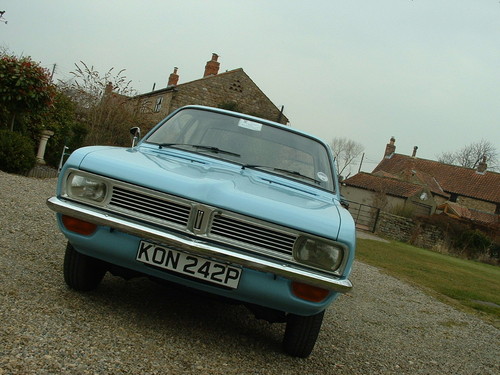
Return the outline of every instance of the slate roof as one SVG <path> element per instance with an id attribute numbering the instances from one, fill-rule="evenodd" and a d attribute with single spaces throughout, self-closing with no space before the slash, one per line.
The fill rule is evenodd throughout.
<path id="1" fill-rule="evenodd" d="M 361 172 L 343 181 L 342 184 L 349 186 L 360 188 L 377 192 L 383 192 L 389 195 L 405 198 L 414 196 L 426 188 L 424 186 L 394 178 Z"/>
<path id="2" fill-rule="evenodd" d="M 474 169 L 445 164 L 435 161 L 411 157 L 406 155 L 398 154 L 393 154 L 391 158 L 384 158 L 372 172 L 375 173 L 382 171 L 390 174 L 397 175 L 403 172 L 414 171 L 418 174 L 430 176 L 433 178 L 444 192 L 473 198 L 500 204 L 500 173 L 489 171 L 483 173 L 479 173 Z M 434 192 L 435 186 L 429 185 L 430 190 Z"/>

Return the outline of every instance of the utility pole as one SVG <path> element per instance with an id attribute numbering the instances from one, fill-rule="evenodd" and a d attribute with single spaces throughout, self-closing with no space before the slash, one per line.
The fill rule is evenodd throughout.
<path id="1" fill-rule="evenodd" d="M 50 78 L 51 78 L 51 82 L 53 80 L 53 76 L 56 68 L 56 65 L 58 64 L 54 63 L 53 66 Z"/>
<path id="2" fill-rule="evenodd" d="M 360 172 L 362 165 L 365 153 L 363 152 L 362 156 L 358 170 L 358 174 Z"/>

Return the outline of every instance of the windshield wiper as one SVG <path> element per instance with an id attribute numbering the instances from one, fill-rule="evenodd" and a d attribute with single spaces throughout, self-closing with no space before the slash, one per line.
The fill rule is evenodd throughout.
<path id="1" fill-rule="evenodd" d="M 239 157 L 242 155 L 229 151 L 220 149 L 217 147 L 212 146 L 196 145 L 192 145 L 193 148 L 201 149 L 209 151 L 216 153 L 220 153 L 234 156 Z"/>
<path id="2" fill-rule="evenodd" d="M 161 143 L 163 144 L 159 144 L 159 148 L 168 147 L 182 146 L 186 146 L 198 149 L 209 151 L 216 153 L 219 153 L 239 157 L 242 155 L 229 151 L 223 150 L 213 146 L 197 145 L 190 144 L 170 143 Z"/>
<path id="3" fill-rule="evenodd" d="M 276 168 L 273 169 L 276 171 L 281 172 L 295 176 L 306 179 L 312 181 L 317 184 L 321 184 L 321 181 L 317 180 L 316 179 L 305 175 L 300 173 L 301 172 L 291 170 Z"/>
<path id="4" fill-rule="evenodd" d="M 296 171 L 278 168 L 260 165 L 256 165 L 248 164 L 242 166 L 242 169 L 248 168 L 255 169 L 267 169 L 273 171 L 279 172 L 290 175 L 298 177 L 312 181 L 317 184 L 321 184 L 321 181 L 317 180 L 313 178 L 300 173 L 300 172 Z"/>

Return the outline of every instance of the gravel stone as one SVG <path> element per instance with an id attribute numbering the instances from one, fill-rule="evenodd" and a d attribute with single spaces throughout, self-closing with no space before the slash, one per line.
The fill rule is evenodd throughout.
<path id="1" fill-rule="evenodd" d="M 65 239 L 57 228 L 54 215 L 45 204 L 46 199 L 55 193 L 56 179 L 43 180 L 13 175 L 0 172 L 0 374 L 195 374 L 304 374 L 500 374 L 500 339 L 499 330 L 477 318 L 442 303 L 418 289 L 380 272 L 375 268 L 356 261 L 352 277 L 354 287 L 351 293 L 341 296 L 327 311 L 315 349 L 308 359 L 291 358 L 280 351 L 284 325 L 256 320 L 243 306 L 231 305 L 174 287 L 161 285 L 144 278 L 125 280 L 107 274 L 102 284 L 95 292 L 79 293 L 69 290 L 63 281 L 62 268 Z"/>

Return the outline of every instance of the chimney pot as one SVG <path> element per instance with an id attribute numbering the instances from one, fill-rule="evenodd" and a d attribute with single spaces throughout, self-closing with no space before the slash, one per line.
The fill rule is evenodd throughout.
<path id="1" fill-rule="evenodd" d="M 390 141 L 386 146 L 385 152 L 384 155 L 385 158 L 391 158 L 391 157 L 394 153 L 396 149 L 394 136 L 393 135 L 390 139 Z"/>
<path id="2" fill-rule="evenodd" d="M 416 157 L 417 149 L 418 151 L 418 146 L 414 146 L 412 156 L 414 158 Z"/>
<path id="3" fill-rule="evenodd" d="M 178 68 L 176 67 L 174 67 L 174 69 L 173 73 L 170 74 L 167 86 L 176 86 L 178 82 L 179 78 L 179 76 L 177 73 Z"/>
<path id="4" fill-rule="evenodd" d="M 217 60 L 219 56 L 215 53 L 213 53 L 212 56 L 211 60 L 206 63 L 205 70 L 203 77 L 207 77 L 213 75 L 217 75 L 219 70 L 220 64 Z"/>
<path id="5" fill-rule="evenodd" d="M 483 156 L 481 163 L 480 161 L 477 168 L 477 172 L 483 174 L 485 173 L 487 169 L 486 156 Z"/>
<path id="6" fill-rule="evenodd" d="M 106 96 L 111 94 L 113 91 L 113 84 L 111 82 L 107 82 L 105 89 L 104 95 Z"/>

